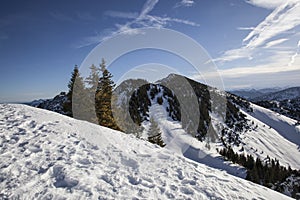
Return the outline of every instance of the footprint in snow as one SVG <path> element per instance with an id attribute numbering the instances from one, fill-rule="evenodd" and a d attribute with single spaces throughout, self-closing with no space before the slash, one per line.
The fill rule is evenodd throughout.
<path id="1" fill-rule="evenodd" d="M 89 159 L 85 158 L 81 159 L 77 159 L 77 162 L 82 165 L 90 165 L 91 163 Z"/>
<path id="2" fill-rule="evenodd" d="M 26 135 L 26 131 L 27 133 L 26 129 L 22 128 L 18 128 L 18 131 L 14 134 L 19 135 Z"/>
<path id="3" fill-rule="evenodd" d="M 121 157 L 121 163 L 124 165 L 136 170 L 139 168 L 139 164 L 137 163 L 138 162 L 130 158 L 126 159 L 126 158 Z"/>
<path id="4" fill-rule="evenodd" d="M 193 195 L 194 194 L 194 190 L 192 188 L 186 187 L 181 187 L 180 190 L 181 192 L 187 195 Z"/>
<path id="5" fill-rule="evenodd" d="M 184 175 L 182 169 L 179 169 L 177 170 L 178 176 L 177 175 L 178 179 L 183 180 L 184 179 Z"/>
<path id="6" fill-rule="evenodd" d="M 129 183 L 133 185 L 136 185 L 140 184 L 142 180 L 138 177 L 130 176 L 129 174 L 128 179 Z"/>
<path id="7" fill-rule="evenodd" d="M 39 147 L 41 146 L 35 145 L 31 145 L 33 146 L 29 146 L 28 149 L 30 151 L 33 153 L 37 153 L 42 151 L 43 150 Z"/>
<path id="8" fill-rule="evenodd" d="M 52 184 L 57 188 L 66 188 L 70 189 L 78 185 L 79 181 L 75 179 L 73 179 L 69 177 L 65 174 L 65 170 L 64 170 L 63 166 L 58 165 L 53 167 L 53 171 L 52 175 L 55 179 L 55 182 Z"/>

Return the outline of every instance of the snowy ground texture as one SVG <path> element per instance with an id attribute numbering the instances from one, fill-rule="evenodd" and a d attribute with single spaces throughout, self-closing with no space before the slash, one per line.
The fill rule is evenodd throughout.
<path id="1" fill-rule="evenodd" d="M 197 163 L 169 150 L 168 148 L 162 149 L 156 146 L 128 135 L 85 122 L 73 119 L 51 112 L 22 105 L 0 104 L 0 199 L 19 197 L 21 199 L 150 199 L 278 199 L 288 199 L 288 197 L 271 190 L 228 174 L 224 171 L 212 168 L 206 165 Z"/>
<path id="2" fill-rule="evenodd" d="M 291 119 L 267 109 L 261 107 L 254 104 L 250 104 L 254 112 L 248 113 L 244 112 L 248 119 L 254 124 L 251 126 L 255 128 L 249 130 L 245 130 L 241 137 L 246 154 L 250 154 L 263 160 L 268 156 L 274 159 L 278 159 L 282 165 L 286 166 L 290 166 L 294 169 L 300 169 L 300 125 L 296 126 L 296 120 Z"/>

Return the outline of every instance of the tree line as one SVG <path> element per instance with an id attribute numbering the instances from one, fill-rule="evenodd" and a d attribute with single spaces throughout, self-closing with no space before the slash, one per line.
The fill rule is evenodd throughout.
<path id="1" fill-rule="evenodd" d="M 112 74 L 107 70 L 105 61 L 103 58 L 99 68 L 94 65 L 90 66 L 90 74 L 84 79 L 81 75 L 77 66 L 75 66 L 70 79 L 68 86 L 67 100 L 64 104 L 63 107 L 66 114 L 71 117 L 75 117 L 74 108 L 78 113 L 78 118 L 95 123 L 110 128 L 117 130 L 120 130 L 115 121 L 113 117 L 111 106 L 112 95 L 113 89 L 115 85 L 112 79 Z M 92 115 L 93 111 L 96 113 L 96 118 Z"/>
<path id="2" fill-rule="evenodd" d="M 262 161 L 262 160 L 258 158 L 254 159 L 253 155 L 247 155 L 235 153 L 231 147 L 229 146 L 218 151 L 224 158 L 240 165 L 246 168 L 247 172 L 246 180 L 248 180 L 258 184 L 266 186 L 279 192 L 284 192 L 284 184 L 287 178 L 292 176 L 296 177 L 300 177 L 300 171 L 292 170 L 290 166 L 286 167 L 280 165 L 279 160 L 275 159 L 271 159 L 268 155 L 266 161 Z M 300 189 L 298 185 L 295 185 L 293 189 L 292 195 L 298 193 L 299 193 Z"/>
<path id="3" fill-rule="evenodd" d="M 113 115 L 112 108 L 112 102 L 115 101 L 113 93 L 115 86 L 113 79 L 112 81 L 113 76 L 107 69 L 105 60 L 103 58 L 99 68 L 94 65 L 89 67 L 90 71 L 89 75 L 84 79 L 81 75 L 77 66 L 74 67 L 68 86 L 67 101 L 63 105 L 63 109 L 66 115 L 79 119 L 84 120 L 91 122 L 116 130 L 126 132 L 119 128 Z M 150 126 L 148 132 L 148 141 L 152 143 L 156 144 L 162 147 L 165 145 L 162 139 L 161 134 L 162 134 L 158 125 L 153 118 L 150 121 Z M 137 125 L 141 126 L 141 123 L 137 123 Z M 97 115 L 93 115 L 94 112 Z"/>

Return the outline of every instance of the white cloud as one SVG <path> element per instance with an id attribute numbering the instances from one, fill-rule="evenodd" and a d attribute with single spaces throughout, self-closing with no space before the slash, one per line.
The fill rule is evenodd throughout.
<path id="1" fill-rule="evenodd" d="M 293 65 L 298 54 L 298 52 L 297 52 L 291 57 L 291 61 L 289 62 L 289 66 L 292 66 Z"/>
<path id="2" fill-rule="evenodd" d="M 250 30 L 254 30 L 256 28 L 254 27 L 238 27 L 237 30 L 246 30 L 246 31 Z"/>
<path id="3" fill-rule="evenodd" d="M 235 85 L 229 86 L 231 87 L 227 90 L 236 90 L 248 88 L 253 88 L 253 84 L 240 84 L 239 85 Z"/>
<path id="4" fill-rule="evenodd" d="M 111 30 L 109 34 L 99 35 L 94 36 L 86 38 L 84 40 L 81 44 L 76 46 L 79 48 L 93 44 L 98 43 L 104 40 L 112 37 L 118 34 L 128 34 L 130 35 L 140 33 L 139 28 L 161 28 L 169 26 L 171 22 L 179 23 L 191 26 L 200 26 L 196 23 L 188 20 L 183 19 L 150 15 L 150 13 L 155 7 L 159 0 L 147 0 L 139 14 L 135 12 L 130 12 L 108 11 L 104 14 L 111 17 L 115 17 L 128 19 L 131 20 L 124 24 L 115 24 L 116 30 Z"/>
<path id="5" fill-rule="evenodd" d="M 134 35 L 140 33 L 139 29 L 133 28 L 129 27 L 131 26 L 125 25 L 117 25 L 119 24 L 115 25 L 118 27 L 118 31 L 115 33 L 119 32 L 117 33 L 121 33 L 129 35 Z"/>
<path id="6" fill-rule="evenodd" d="M 299 53 L 300 45 L 300 40 L 299 40 L 297 45 L 297 49 L 294 55 L 291 56 L 291 59 L 288 65 L 288 66 L 292 67 L 290 66 L 294 66 L 292 65 L 294 64 L 297 57 Z"/>
<path id="7" fill-rule="evenodd" d="M 278 6 L 261 22 L 243 39 L 243 45 L 239 48 L 228 50 L 222 54 L 219 58 L 214 60 L 218 61 L 222 63 L 239 59 L 248 58 L 248 59 L 254 57 L 254 53 L 261 51 L 266 48 L 269 48 L 284 42 L 287 39 L 272 39 L 279 36 L 291 34 L 290 31 L 300 25 L 300 0 L 290 0 L 288 1 L 274 1 L 274 5 Z M 257 6 L 264 7 L 266 3 L 271 1 L 265 0 L 253 0 L 247 2 Z M 246 30 L 240 27 L 239 30 Z"/>
<path id="8" fill-rule="evenodd" d="M 187 20 L 175 18 L 165 17 L 156 16 L 148 14 L 154 9 L 155 5 L 160 1 L 156 0 L 147 0 L 147 1 L 144 5 L 142 10 L 140 13 L 140 14 L 133 23 L 140 24 L 141 24 L 144 26 L 149 27 L 153 26 L 154 27 L 164 27 L 168 25 L 170 23 L 168 22 L 173 22 L 180 23 L 193 26 L 199 26 L 197 23 Z M 184 0 L 185 3 L 189 2 L 190 3 L 194 1 L 189 0 Z"/>
<path id="9" fill-rule="evenodd" d="M 103 37 L 105 36 L 98 34 L 94 34 L 96 35 L 85 37 L 85 38 L 73 47 L 77 48 L 80 48 L 88 46 L 99 42 L 99 41 L 103 40 Z"/>
<path id="10" fill-rule="evenodd" d="M 181 1 L 175 4 L 175 8 L 183 6 L 184 7 L 190 7 L 194 5 L 195 3 L 195 1 L 193 0 L 181 0 Z"/>
<path id="11" fill-rule="evenodd" d="M 146 15 L 141 21 L 149 21 L 150 23 L 151 24 L 155 26 L 155 24 L 159 25 L 159 27 L 164 27 L 168 25 L 170 23 L 168 22 L 173 22 L 180 23 L 192 26 L 198 26 L 200 25 L 196 23 L 191 21 L 182 19 L 166 17 L 162 17 L 149 15 Z"/>
<path id="12" fill-rule="evenodd" d="M 222 77 L 231 78 L 246 76 L 258 74 L 266 74 L 279 73 L 300 70 L 300 59 L 294 59 L 295 65 L 291 66 L 287 64 L 289 61 L 289 59 L 293 53 L 293 51 L 286 51 L 284 52 L 276 52 L 271 56 L 266 58 L 266 59 L 263 63 L 253 66 L 250 63 L 249 66 L 242 66 L 234 68 L 226 69 L 219 70 L 219 74 L 220 73 Z"/>
<path id="13" fill-rule="evenodd" d="M 283 39 L 279 39 L 268 42 L 265 46 L 265 48 L 269 48 L 275 46 L 284 42 L 288 40 L 287 38 L 281 38 Z"/>
<path id="14" fill-rule="evenodd" d="M 276 74 L 280 76 L 280 74 L 291 73 L 296 71 L 300 72 L 300 59 L 294 61 L 297 62 L 298 66 L 297 65 L 289 66 L 286 65 L 288 57 L 283 58 L 283 59 L 278 55 L 276 60 L 274 60 L 270 63 L 261 64 L 254 67 L 250 65 L 248 67 L 247 65 L 239 67 L 232 68 L 226 69 L 220 69 L 216 72 L 211 72 L 207 73 L 203 72 L 201 77 L 199 74 L 190 77 L 197 80 L 202 80 L 203 76 L 207 79 L 212 79 L 220 77 L 224 80 L 229 83 L 233 80 L 238 79 L 240 80 L 238 84 L 244 85 L 245 84 L 249 84 L 245 82 L 255 83 L 257 81 L 263 82 L 263 80 L 270 76 L 274 74 Z M 252 80 L 249 80 L 249 77 L 252 77 Z M 257 77 L 260 76 L 260 78 Z"/>
<path id="15" fill-rule="evenodd" d="M 145 4 L 144 4 L 141 13 L 140 11 L 140 15 L 139 17 L 141 18 L 146 15 L 153 10 L 155 6 L 159 1 L 160 0 L 147 0 Z"/>
<path id="16" fill-rule="evenodd" d="M 221 77 L 226 85 L 226 87 L 230 86 L 231 89 L 236 85 L 245 85 L 250 84 L 257 87 L 264 85 L 266 88 L 266 85 L 274 85 L 278 86 L 280 85 L 285 86 L 291 83 L 294 85 L 299 85 L 300 61 L 300 56 L 296 56 L 293 65 L 288 65 L 291 57 L 295 52 L 291 50 L 279 51 L 273 50 L 266 50 L 271 55 L 266 57 L 264 53 L 262 56 L 263 58 L 259 60 L 255 59 L 246 62 L 230 63 L 220 69 L 217 72 L 209 73 L 202 72 L 203 77 L 209 80 Z M 191 77 L 197 80 L 203 80 L 203 78 L 198 74 Z M 294 78 L 298 76 L 298 79 Z"/>
<path id="17" fill-rule="evenodd" d="M 169 19 L 168 21 L 180 23 L 193 26 L 200 26 L 200 25 L 194 22 L 187 20 L 180 19 L 176 18 L 166 18 Z"/>
<path id="18" fill-rule="evenodd" d="M 246 38 L 244 38 L 243 42 L 247 43 L 247 47 L 250 47 L 255 48 L 265 44 L 266 41 L 276 36 L 292 29 L 300 24 L 300 1 L 299 1 L 295 3 L 286 2 L 288 3 L 286 3 L 281 5 L 274 10 L 271 14 L 267 16 L 265 20 L 258 25 L 255 29 L 248 34 Z"/>
<path id="19" fill-rule="evenodd" d="M 286 2 L 286 0 L 246 0 L 246 2 L 255 6 L 264 8 L 268 9 L 272 9 L 276 8 L 282 4 Z"/>
<path id="20" fill-rule="evenodd" d="M 233 61 L 239 59 L 245 58 L 252 59 L 251 54 L 252 56 L 252 51 L 254 51 L 253 49 L 249 49 L 244 47 L 237 49 L 226 50 L 228 51 L 224 52 L 222 56 L 218 58 L 214 59 L 214 61 L 223 63 L 226 62 Z"/>
<path id="21" fill-rule="evenodd" d="M 111 11 L 106 11 L 104 14 L 111 17 L 123 18 L 130 19 L 134 19 L 138 17 L 140 15 L 136 12 L 127 12 Z"/>
<path id="22" fill-rule="evenodd" d="M 194 5 L 195 1 L 194 3 L 194 0 L 182 0 L 181 3 L 185 6 L 190 6 Z"/>

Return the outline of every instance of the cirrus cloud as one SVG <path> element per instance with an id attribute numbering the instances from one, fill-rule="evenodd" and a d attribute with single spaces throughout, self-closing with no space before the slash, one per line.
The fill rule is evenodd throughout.
<path id="1" fill-rule="evenodd" d="M 150 13 L 155 7 L 159 2 L 159 0 L 147 0 L 144 4 L 140 12 L 129 12 L 111 11 L 107 11 L 104 13 L 106 16 L 126 19 L 130 20 L 123 24 L 115 24 L 115 29 L 113 30 L 109 29 L 109 34 L 98 34 L 94 36 L 87 37 L 76 47 L 79 48 L 87 46 L 98 43 L 104 40 L 112 37 L 118 34 L 131 34 L 129 35 L 140 33 L 139 28 L 163 28 L 168 26 L 172 23 L 178 23 L 196 27 L 200 24 L 185 19 L 175 18 L 164 16 L 159 16 L 151 15 Z M 192 0 L 186 0 L 183 2 L 191 4 Z"/>

